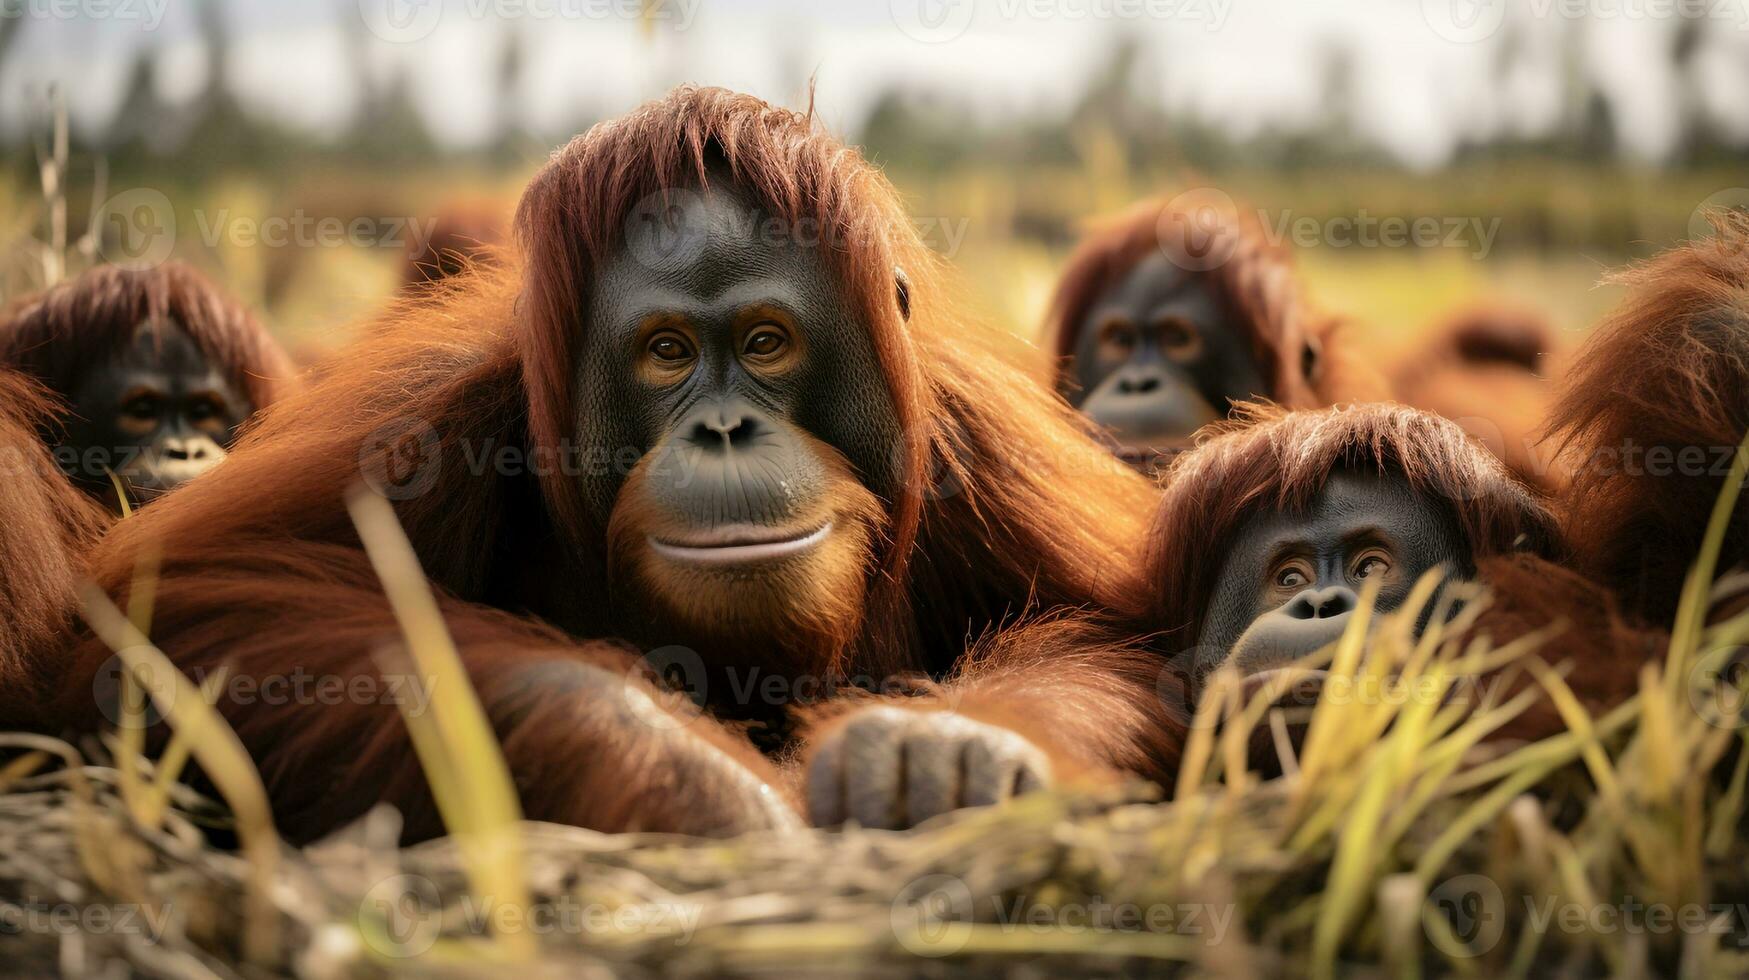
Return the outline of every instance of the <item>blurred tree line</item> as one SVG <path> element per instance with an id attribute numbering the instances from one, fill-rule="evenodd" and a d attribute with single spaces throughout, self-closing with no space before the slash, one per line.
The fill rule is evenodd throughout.
<path id="1" fill-rule="evenodd" d="M 1291 128 L 1276 126 L 1240 138 L 1218 120 L 1168 108 L 1167 94 L 1183 80 L 1153 77 L 1145 48 L 1120 37 L 1063 112 L 993 120 L 970 102 L 917 84 L 882 92 L 855 140 L 934 212 L 997 220 L 1006 233 L 1057 249 L 1072 238 L 1083 215 L 1116 207 L 1138 195 L 1193 183 L 1214 183 L 1263 206 L 1309 214 L 1477 215 L 1502 218 L 1501 247 L 1622 249 L 1628 242 L 1667 239 L 1669 221 L 1684 220 L 1704 196 L 1746 181 L 1729 179 L 1749 158 L 1749 148 L 1731 142 L 1704 107 L 1696 63 L 1703 27 L 1685 20 L 1666 52 L 1677 84 L 1678 145 L 1657 173 L 1625 157 L 1610 100 L 1586 67 L 1578 26 L 1569 24 L 1560 44 L 1561 111 L 1555 124 L 1533 132 L 1503 131 L 1462 144 L 1438 174 L 1412 174 L 1358 126 L 1356 51 L 1337 39 L 1320 42 L 1318 114 Z M 201 6 L 205 90 L 174 105 L 161 100 L 156 51 L 140 51 L 130 73 L 125 104 L 99 143 L 74 150 L 105 161 L 111 185 L 197 189 L 243 172 L 277 188 L 343 174 L 356 190 L 329 188 L 331 211 L 358 213 L 361 199 L 386 193 L 410 171 L 465 168 L 487 173 L 525 173 L 562 135 L 524 131 L 514 101 L 526 56 L 518 32 L 504 33 L 494 73 L 495 131 L 474 150 L 439 150 L 411 98 L 407 76 L 372 65 L 363 19 L 349 18 L 345 45 L 359 105 L 346 132 L 322 139 L 246 110 L 225 83 L 232 42 L 216 5 Z M 1494 40 L 1484 98 L 1503 106 L 1511 101 L 1510 80 L 1530 59 L 1543 59 L 1510 24 Z M 32 186 L 38 170 L 31 136 L 14 136 L 4 151 L 16 186 Z M 0 61 L 16 38 L 16 20 L 0 19 Z"/>

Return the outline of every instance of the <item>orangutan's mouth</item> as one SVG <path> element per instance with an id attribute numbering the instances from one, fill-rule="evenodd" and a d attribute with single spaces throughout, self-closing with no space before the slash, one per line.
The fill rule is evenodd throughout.
<path id="1" fill-rule="evenodd" d="M 780 560 L 807 552 L 824 541 L 833 529 L 833 522 L 829 521 L 815 529 L 796 535 L 776 529 L 750 525 L 734 525 L 713 529 L 683 541 L 667 541 L 651 536 L 648 541 L 655 553 L 669 560 L 699 564 L 742 564 Z"/>

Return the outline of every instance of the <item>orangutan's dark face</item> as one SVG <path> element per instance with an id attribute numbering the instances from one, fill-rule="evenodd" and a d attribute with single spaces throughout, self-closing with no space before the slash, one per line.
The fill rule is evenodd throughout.
<path id="1" fill-rule="evenodd" d="M 607 519 L 616 564 L 655 618 L 684 629 L 778 643 L 806 636 L 824 652 L 856 624 L 887 502 L 897 496 L 906 458 L 894 404 L 866 316 L 855 308 L 820 246 L 784 234 L 723 177 L 707 191 L 677 193 L 661 227 L 633 226 L 623 250 L 602 266 L 593 284 L 578 390 L 584 393 L 579 428 L 613 452 L 637 455 L 629 476 L 613 471 L 585 478 L 584 495 Z"/>
<path id="2" fill-rule="evenodd" d="M 1302 513 L 1262 512 L 1244 524 L 1227 555 L 1198 639 L 1199 659 L 1191 668 L 1199 678 L 1229 658 L 1245 674 L 1287 665 L 1336 641 L 1347 627 L 1364 587 L 1377 584 L 1376 610 L 1387 613 L 1401 605 L 1416 582 L 1428 569 L 1443 566 L 1454 574 L 1468 573 L 1472 560 L 1460 529 L 1447 508 L 1428 496 L 1414 492 L 1404 478 L 1393 473 L 1337 471 Z"/>
<path id="3" fill-rule="evenodd" d="M 1187 272 L 1157 253 L 1138 263 L 1115 287 L 1095 301 L 1080 325 L 1071 372 L 1076 386 L 1070 401 L 1107 430 L 1120 452 L 1137 456 L 1181 447 L 1200 426 L 1225 416 L 1232 402 L 1271 394 L 1242 327 L 1235 321 L 1205 275 Z"/>
<path id="4" fill-rule="evenodd" d="M 66 426 L 66 442 L 57 448 L 57 456 L 71 475 L 106 500 L 116 501 L 109 473 L 121 478 L 137 501 L 143 502 L 195 478 L 222 461 L 251 407 L 246 397 L 197 346 L 179 325 L 169 322 L 156 331 L 141 326 L 128 346 L 86 374 L 70 393 L 72 415 Z"/>

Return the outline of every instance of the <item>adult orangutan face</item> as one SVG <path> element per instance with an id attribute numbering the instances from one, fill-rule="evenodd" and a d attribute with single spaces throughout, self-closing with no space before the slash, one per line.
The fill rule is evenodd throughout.
<path id="1" fill-rule="evenodd" d="M 579 428 L 612 447 L 633 447 L 641 456 L 626 478 L 610 472 L 583 489 L 593 507 L 606 508 L 615 568 L 626 573 L 651 612 L 691 632 L 825 648 L 847 641 L 857 626 L 885 515 L 882 502 L 896 495 L 902 471 L 901 437 L 889 388 L 864 317 L 848 301 L 819 246 L 786 237 L 725 180 L 706 191 L 677 193 L 666 219 L 675 226 L 647 230 L 681 242 L 640 240 L 640 228 L 594 280 L 578 388 L 583 394 Z"/>

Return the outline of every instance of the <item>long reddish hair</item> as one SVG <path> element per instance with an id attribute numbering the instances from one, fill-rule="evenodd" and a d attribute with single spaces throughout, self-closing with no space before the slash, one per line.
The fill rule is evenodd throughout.
<path id="1" fill-rule="evenodd" d="M 1749 373 L 1749 215 L 1733 212 L 1714 216 L 1718 236 L 1676 247 L 1611 277 L 1630 291 L 1625 301 L 1596 328 L 1563 382 L 1547 426 L 1573 476 L 1561 509 L 1580 569 L 1612 587 L 1651 624 L 1667 625 L 1674 615 L 1688 567 L 1695 559 L 1729 462 L 1749 425 L 1749 401 L 1742 386 Z M 1740 503 L 1730 522 L 1719 562 L 1722 570 L 1749 564 L 1749 508 Z M 1650 452 L 1669 453 L 1668 464 L 1653 465 Z M 1699 463 L 1682 463 L 1684 452 Z"/>
<path id="2" fill-rule="evenodd" d="M 719 89 L 682 88 L 572 140 L 531 182 L 518 209 L 515 247 L 498 263 L 468 271 L 433 297 L 402 298 L 306 392 L 275 407 L 216 471 L 163 499 L 113 536 L 106 570 L 120 589 L 133 551 L 152 538 L 162 539 L 167 572 L 185 549 L 197 563 L 202 540 L 269 540 L 289 529 L 305 540 L 351 545 L 354 539 L 339 499 L 390 436 L 423 433 L 434 456 L 427 489 L 395 502 L 427 574 L 457 597 L 540 614 L 577 635 L 614 635 L 621 621 L 605 590 L 606 533 L 563 466 L 512 479 L 485 478 L 468 468 L 466 445 L 523 448 L 558 459 L 566 446 L 591 445 L 572 382 L 587 334 L 581 327 L 596 266 L 614 254 L 639 203 L 708 182 L 722 164 L 742 191 L 779 221 L 817 221 L 833 247 L 825 251 L 875 344 L 904 437 L 903 481 L 889 501 L 858 643 L 838 660 L 877 673 L 945 666 L 963 649 L 966 636 L 1037 606 L 1119 606 L 1139 595 L 1141 534 L 1156 491 L 1095 442 L 1085 421 L 1033 377 L 1032 353 L 1010 335 L 971 319 L 949 304 L 944 264 L 923 244 L 886 180 L 852 150 L 820 131 L 812 117 Z"/>
<path id="3" fill-rule="evenodd" d="M 95 542 L 110 519 L 101 506 L 70 483 L 39 440 L 39 431 L 52 426 L 59 407 L 40 385 L 16 372 L 0 368 L 0 676 L 8 687 L 28 686 L 41 672 L 21 665 L 57 644 L 68 627 L 76 578 L 82 573 L 87 549 Z M 15 690 L 0 698 L 0 704 L 42 696 L 42 691 Z"/>
<path id="4" fill-rule="evenodd" d="M 571 388 L 581 335 L 574 327 L 578 312 L 588 308 L 590 271 L 615 253 L 636 208 L 660 201 L 680 188 L 709 188 L 711 163 L 721 160 L 737 186 L 772 217 L 792 227 L 811 220 L 818 228 L 845 231 L 839 248 L 825 249 L 856 310 L 865 312 L 903 431 L 916 434 L 930 412 L 898 302 L 893 271 L 907 265 L 919 274 L 929 265 L 890 184 L 858 155 L 815 127 L 812 117 L 718 88 L 685 88 L 612 121 L 601 123 L 559 150 L 528 186 L 517 212 L 516 233 L 527 258 L 518 344 L 530 400 L 531 435 L 537 446 L 555 447 L 574 439 Z M 555 474 L 546 483 L 547 497 L 571 533 L 595 538 L 603 529 L 585 528 L 575 493 Z M 894 552 L 901 564 L 915 538 L 918 519 L 917 499 L 898 501 L 892 524 Z M 906 473 L 923 472 L 927 442 L 914 439 Z"/>
<path id="5" fill-rule="evenodd" d="M 498 207 L 488 200 L 455 202 L 448 205 L 434 217 L 429 227 L 419 232 L 410 243 L 402 274 L 403 287 L 423 287 L 461 274 L 474 264 L 493 261 L 506 236 L 506 209 Z"/>
<path id="6" fill-rule="evenodd" d="M 215 363 L 257 410 L 274 403 L 294 386 L 297 372 L 286 354 L 248 310 L 186 264 L 174 261 L 146 270 L 101 265 L 32 297 L 21 299 L 0 314 L 0 363 L 25 373 L 64 398 L 87 372 L 133 342 L 141 329 L 156 337 L 170 322 L 178 323 L 202 353 Z"/>
<path id="7" fill-rule="evenodd" d="M 520 302 L 518 350 L 529 395 L 530 437 L 538 447 L 557 447 L 575 438 L 572 383 L 583 337 L 573 326 L 588 303 L 589 272 L 618 248 L 633 212 L 682 188 L 707 188 L 717 165 L 770 217 L 792 227 L 815 226 L 831 236 L 826 253 L 852 304 L 870 329 L 901 431 L 907 434 L 904 464 L 907 491 L 891 502 L 879 580 L 903 584 L 921 532 L 926 474 L 946 472 L 941 481 L 963 488 L 972 514 L 989 507 L 985 520 L 1024 505 L 1013 483 L 974 472 L 977 453 L 1034 448 L 1080 467 L 1098 465 L 1075 457 L 1084 424 L 1025 396 L 1014 343 L 969 326 L 961 314 L 942 305 L 941 262 L 919 239 L 892 186 L 870 163 L 819 128 L 812 116 L 718 88 L 684 88 L 615 120 L 600 124 L 558 151 L 529 186 L 517 211 L 517 236 L 527 259 Z M 560 524 L 580 544 L 598 539 L 603 529 L 588 526 L 574 488 L 556 473 L 545 479 L 545 495 Z M 1148 498 L 1125 480 L 1108 481 L 1091 520 L 1130 522 Z M 869 615 L 895 617 L 898 600 L 877 594 Z M 1073 574 L 1111 581 L 1122 573 L 1083 568 Z M 1058 508 L 1066 490 L 1032 485 Z M 1063 530 L 1108 541 L 1105 533 L 1084 525 Z M 1006 405 L 1015 411 L 984 415 L 983 406 Z"/>

